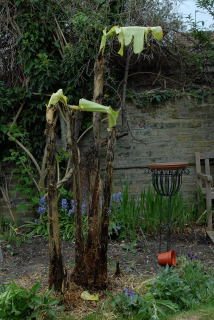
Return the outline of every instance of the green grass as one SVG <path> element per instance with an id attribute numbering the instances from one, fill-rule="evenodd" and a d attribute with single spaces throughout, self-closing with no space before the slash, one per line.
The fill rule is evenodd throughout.
<path id="1" fill-rule="evenodd" d="M 212 303 L 206 304 L 202 304 L 186 312 L 176 313 L 175 315 L 167 317 L 165 320 L 214 320 L 214 302 Z M 81 318 L 81 320 L 107 320 L 108 316 L 100 313 L 94 313 L 85 317 Z M 59 319 L 60 320 L 76 320 L 76 318 L 72 316 L 66 316 Z M 118 316 L 113 320 L 124 320 L 124 316 Z M 139 320 L 139 317 L 134 316 L 129 318 L 129 320 Z"/>
<path id="2" fill-rule="evenodd" d="M 167 318 L 166 320 L 214 320 L 214 301 L 208 304 L 203 304 L 196 307 L 186 312 L 179 313 L 173 316 Z"/>
<path id="3" fill-rule="evenodd" d="M 151 234 L 155 234 L 158 232 L 160 223 L 160 214 L 162 214 L 163 223 L 166 223 L 168 211 L 168 199 L 165 197 L 161 197 L 152 189 L 144 190 L 139 197 L 134 197 L 130 194 L 127 186 L 123 188 L 122 197 L 122 202 L 113 204 L 112 211 L 110 215 L 110 233 L 117 227 L 121 227 L 119 234 L 119 238 L 134 241 L 140 233 Z M 197 220 L 193 203 L 187 203 L 179 194 L 173 197 L 172 196 L 171 214 L 172 214 L 171 218 L 173 229 L 176 230 L 183 231 L 187 225 Z"/>

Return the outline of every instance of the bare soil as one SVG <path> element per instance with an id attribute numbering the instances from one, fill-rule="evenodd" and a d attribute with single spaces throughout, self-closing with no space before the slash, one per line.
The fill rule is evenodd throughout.
<path id="1" fill-rule="evenodd" d="M 40 237 L 34 237 L 31 241 L 24 243 L 19 247 L 2 243 L 4 259 L 0 264 L 0 283 L 5 283 L 13 280 L 26 287 L 30 287 L 36 282 L 41 281 L 43 287 L 46 287 L 48 275 L 48 244 L 47 240 Z M 134 245 L 124 242 L 114 241 L 110 241 L 108 253 L 109 261 L 109 274 L 111 279 L 115 272 L 116 263 L 119 261 L 121 273 L 124 277 L 133 275 L 145 278 L 150 277 L 160 271 L 160 267 L 157 262 L 157 256 L 159 249 L 159 241 L 158 237 L 143 237 Z M 204 229 L 194 229 L 181 234 L 173 234 L 171 242 L 171 249 L 175 250 L 177 257 L 184 255 L 193 254 L 195 258 L 201 261 L 208 267 L 214 268 L 214 245 L 207 237 Z M 63 251 L 64 263 L 68 269 L 72 269 L 74 262 L 74 243 L 67 242 L 63 242 L 62 247 Z M 166 251 L 166 244 L 163 243 L 162 252 Z"/>

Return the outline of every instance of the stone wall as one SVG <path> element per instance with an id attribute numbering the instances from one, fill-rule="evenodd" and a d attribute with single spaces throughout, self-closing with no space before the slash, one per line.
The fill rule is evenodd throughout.
<path id="1" fill-rule="evenodd" d="M 123 184 L 128 183 L 131 194 L 139 194 L 146 187 L 151 186 L 151 176 L 145 173 L 145 169 L 149 163 L 158 162 L 185 161 L 189 162 L 190 176 L 184 176 L 181 192 L 188 197 L 192 198 L 196 190 L 195 160 L 194 152 L 198 151 L 200 152 L 214 150 L 214 97 L 212 96 L 201 102 L 195 99 L 181 98 L 169 101 L 158 106 L 147 106 L 135 105 L 131 102 L 127 102 L 129 123 L 132 133 L 119 139 L 116 144 L 113 179 L 113 187 L 114 192 L 121 191 Z M 15 191 L 16 179 L 11 177 L 9 167 L 6 175 L 10 198 L 9 198 L 12 211 L 16 219 L 20 223 L 32 218 L 32 213 L 26 208 L 20 212 L 17 211 L 17 205 L 22 204 L 28 205 L 21 195 Z M 0 214 L 9 217 L 8 206 L 0 194 Z M 82 148 L 88 148 L 92 135 L 92 131 L 82 139 Z M 87 172 L 82 171 L 82 185 L 87 187 L 87 182 L 86 180 Z M 118 129 L 119 132 L 127 129 L 122 129 L 119 122 Z M 87 157 L 85 169 L 90 165 Z"/>
<path id="2" fill-rule="evenodd" d="M 145 169 L 148 163 L 159 162 L 184 161 L 189 162 L 190 175 L 183 178 L 182 193 L 192 197 L 196 190 L 195 159 L 194 153 L 197 151 L 201 152 L 209 151 L 214 149 L 214 97 L 212 96 L 200 102 L 196 99 L 184 97 L 171 100 L 159 106 L 136 106 L 131 102 L 127 103 L 129 123 L 133 137 L 130 134 L 117 141 L 114 165 L 114 190 L 119 191 L 124 183 L 128 183 L 131 192 L 134 194 L 140 193 L 143 189 L 151 184 L 151 176 L 145 173 Z"/>

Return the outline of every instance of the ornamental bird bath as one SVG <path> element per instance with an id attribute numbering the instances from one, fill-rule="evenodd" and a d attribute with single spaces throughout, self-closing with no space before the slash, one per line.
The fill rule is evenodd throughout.
<path id="1" fill-rule="evenodd" d="M 188 163 L 186 162 L 170 162 L 168 163 L 154 163 L 148 165 L 149 170 L 148 172 L 152 174 L 152 183 L 156 192 L 161 196 L 168 197 L 168 201 L 167 220 L 165 225 L 163 224 L 162 207 L 160 213 L 160 233 L 159 248 L 159 252 L 161 252 L 162 242 L 162 230 L 165 226 L 167 235 L 166 237 L 167 241 L 167 251 L 169 251 L 171 246 L 171 227 L 172 205 L 172 196 L 176 195 L 180 189 L 182 184 L 182 178 L 183 174 L 189 174 L 189 170 L 187 169 Z"/>

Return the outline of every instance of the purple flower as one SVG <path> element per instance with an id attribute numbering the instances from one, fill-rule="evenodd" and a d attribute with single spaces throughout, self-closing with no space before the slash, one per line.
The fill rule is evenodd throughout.
<path id="1" fill-rule="evenodd" d="M 138 294 L 134 291 L 129 289 L 125 289 L 123 292 L 126 296 L 130 297 L 130 300 L 133 301 L 137 295 Z"/>
<path id="2" fill-rule="evenodd" d="M 69 216 L 70 216 L 75 213 L 75 209 L 69 209 L 68 213 L 66 214 Z"/>
<path id="3" fill-rule="evenodd" d="M 82 215 L 86 215 L 87 209 L 87 205 L 85 201 L 83 202 L 81 207 Z"/>
<path id="4" fill-rule="evenodd" d="M 71 208 L 75 207 L 75 202 L 76 202 L 73 198 L 71 201 Z"/>
<path id="5" fill-rule="evenodd" d="M 122 202 L 122 194 L 123 193 L 120 192 L 112 194 L 111 199 L 112 202 L 114 203 L 118 203 Z"/>
<path id="6" fill-rule="evenodd" d="M 75 200 L 72 199 L 71 202 L 71 207 L 68 212 L 68 216 L 70 216 L 75 213 Z"/>
<path id="7" fill-rule="evenodd" d="M 39 200 L 39 203 L 41 207 L 46 207 L 46 198 L 45 197 L 41 197 Z"/>
<path id="8" fill-rule="evenodd" d="M 62 209 L 65 210 L 66 210 L 68 206 L 67 199 L 62 199 L 61 206 Z"/>
<path id="9" fill-rule="evenodd" d="M 188 253 L 187 256 L 190 260 L 198 260 L 199 259 L 197 255 L 193 253 Z"/>
<path id="10" fill-rule="evenodd" d="M 44 214 L 46 210 L 46 208 L 42 206 L 40 206 L 39 208 L 38 206 L 37 212 L 40 214 Z"/>

